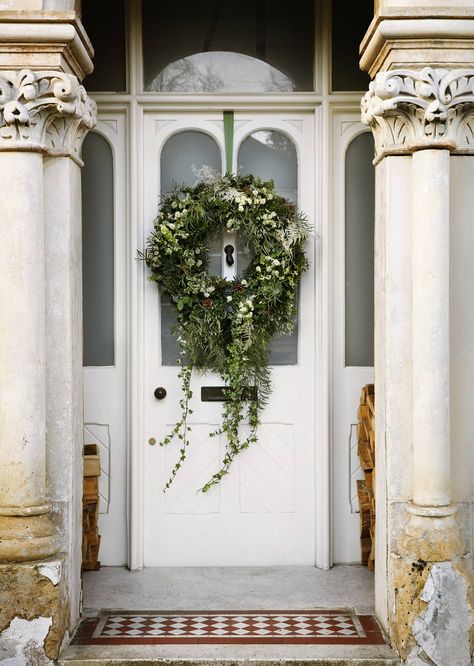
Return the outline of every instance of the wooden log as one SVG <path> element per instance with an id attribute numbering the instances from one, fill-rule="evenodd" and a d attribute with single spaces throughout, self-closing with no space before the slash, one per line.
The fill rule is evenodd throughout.
<path id="1" fill-rule="evenodd" d="M 101 475 L 100 474 L 100 459 L 98 446 L 95 444 L 88 444 L 84 445 L 83 452 L 83 477 L 97 476 Z"/>
<path id="2" fill-rule="evenodd" d="M 91 502 L 98 502 L 98 496 L 99 492 L 98 487 L 98 477 L 84 477 L 83 482 L 83 504 L 87 504 Z"/>
<path id="3" fill-rule="evenodd" d="M 84 448 L 83 510 L 82 566 L 84 570 L 95 570 L 101 566 L 98 560 L 98 556 L 100 544 L 100 536 L 98 530 L 99 504 L 99 496 L 98 477 L 100 474 L 100 463 L 98 447 L 96 444 L 86 444 Z"/>
<path id="4" fill-rule="evenodd" d="M 100 540 L 99 534 L 98 533 L 96 529 L 93 529 L 89 531 L 84 533 L 88 546 L 97 546 Z"/>
<path id="5" fill-rule="evenodd" d="M 373 497 L 373 481 L 372 470 L 367 470 L 369 471 L 364 471 L 364 476 L 367 489 L 368 493 L 371 498 Z"/>
<path id="6" fill-rule="evenodd" d="M 364 470 L 372 470 L 374 466 L 374 462 L 371 450 L 369 445 L 367 441 L 363 440 L 359 440 L 358 445 L 358 453 L 360 460 L 361 468 Z"/>
<path id="7" fill-rule="evenodd" d="M 375 432 L 373 429 L 369 434 L 369 443 L 372 454 L 375 460 Z"/>
<path id="8" fill-rule="evenodd" d="M 83 562 L 83 570 L 95 570 L 100 569 L 100 563 L 98 560 L 98 556 L 100 545 L 100 535 L 98 538 L 98 543 L 95 545 L 89 545 L 87 557 Z"/>
<path id="9" fill-rule="evenodd" d="M 83 533 L 82 540 L 82 558 L 83 562 L 86 558 L 87 560 L 87 553 L 88 545 L 87 540 L 84 534 Z"/>
<path id="10" fill-rule="evenodd" d="M 89 532 L 91 528 L 89 516 L 88 512 L 86 511 L 87 512 L 83 512 L 83 519 L 82 523 L 83 529 L 83 533 L 85 532 Z"/>
<path id="11" fill-rule="evenodd" d="M 360 511 L 360 532 L 361 554 L 361 560 L 362 564 L 367 565 L 371 549 L 370 526 L 370 499 L 365 482 L 361 480 L 357 480 L 357 487 Z"/>
<path id="12" fill-rule="evenodd" d="M 372 418 L 375 418 L 375 396 L 374 389 L 373 385 L 368 385 L 368 390 L 366 396 L 366 403 Z M 369 388 L 372 387 L 371 389 Z"/>
<path id="13" fill-rule="evenodd" d="M 369 412 L 367 405 L 363 404 L 361 404 L 358 409 L 357 415 L 359 420 L 360 421 L 364 421 L 368 419 L 370 415 Z"/>
<path id="14" fill-rule="evenodd" d="M 358 480 L 357 485 L 360 513 L 360 527 L 361 561 L 368 566 L 369 570 L 374 571 L 375 563 L 375 452 L 375 393 L 373 384 L 368 384 L 361 389 L 360 402 L 357 413 L 358 421 L 357 427 L 358 451 L 361 467 L 364 473 L 364 480 Z"/>

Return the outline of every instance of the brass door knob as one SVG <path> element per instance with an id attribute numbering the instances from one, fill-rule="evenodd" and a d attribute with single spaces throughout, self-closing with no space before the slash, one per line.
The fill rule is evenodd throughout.
<path id="1" fill-rule="evenodd" d="M 163 387 L 157 387 L 154 392 L 154 395 L 157 400 L 161 400 L 165 398 L 167 394 L 167 392 L 165 388 Z"/>

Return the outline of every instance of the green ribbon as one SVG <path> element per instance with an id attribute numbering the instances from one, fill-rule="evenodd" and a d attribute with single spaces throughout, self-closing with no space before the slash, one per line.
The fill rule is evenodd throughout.
<path id="1" fill-rule="evenodd" d="M 225 150 L 226 172 L 227 176 L 231 174 L 233 170 L 233 154 L 234 132 L 234 111 L 223 111 L 224 132 Z"/>

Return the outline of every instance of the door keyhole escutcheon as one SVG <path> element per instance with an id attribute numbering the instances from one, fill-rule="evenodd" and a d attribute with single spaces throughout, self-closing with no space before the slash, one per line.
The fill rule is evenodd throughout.
<path id="1" fill-rule="evenodd" d="M 165 388 L 163 387 L 157 387 L 154 392 L 154 395 L 157 400 L 161 400 L 165 398 L 167 394 L 167 392 Z"/>
<path id="2" fill-rule="evenodd" d="M 229 244 L 224 247 L 224 251 L 226 255 L 226 262 L 228 266 L 232 266 L 234 263 L 234 259 L 233 255 L 235 250 L 234 251 L 234 246 L 230 244 Z"/>

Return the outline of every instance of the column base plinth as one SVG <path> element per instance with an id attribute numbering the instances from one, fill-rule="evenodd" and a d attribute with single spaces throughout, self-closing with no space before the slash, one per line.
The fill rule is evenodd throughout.
<path id="1" fill-rule="evenodd" d="M 401 557 L 417 561 L 422 561 L 426 563 L 450 561 L 463 554 L 463 542 L 460 530 L 455 518 L 457 507 L 452 505 L 441 507 L 421 507 L 413 504 L 406 507 L 409 517 L 408 523 L 398 539 L 398 550 Z"/>
<path id="2" fill-rule="evenodd" d="M 41 560 L 52 556 L 58 553 L 60 549 L 60 541 L 58 532 L 48 512 L 39 513 L 34 511 L 29 512 L 22 508 L 18 509 L 15 515 L 15 508 L 0 508 L 0 562 L 21 562 Z M 49 507 L 43 507 L 48 511 Z"/>
<path id="3" fill-rule="evenodd" d="M 407 506 L 408 522 L 397 542 L 397 552 L 391 555 L 391 577 L 390 584 L 394 592 L 393 605 L 389 613 L 389 631 L 392 642 L 403 659 L 410 663 L 462 664 L 469 663 L 470 647 L 470 633 L 472 621 L 472 591 L 470 587 L 470 571 L 466 561 L 461 533 L 455 518 L 457 507 L 452 505 L 444 507 L 422 507 L 411 504 Z"/>

